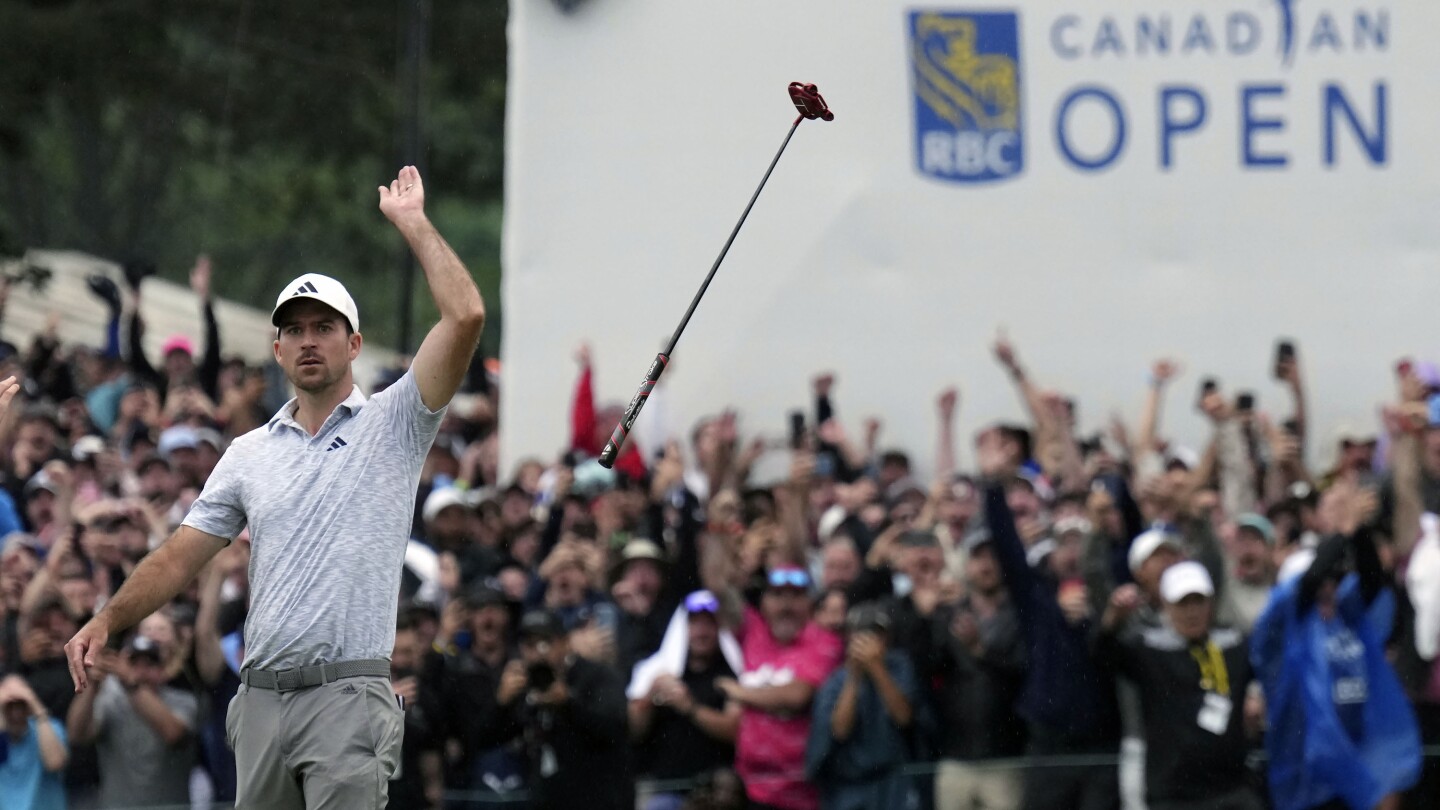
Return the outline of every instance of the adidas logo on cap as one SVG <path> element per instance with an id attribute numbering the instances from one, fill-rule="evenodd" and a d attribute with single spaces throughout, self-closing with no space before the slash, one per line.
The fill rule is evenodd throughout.
<path id="1" fill-rule="evenodd" d="M 293 280 L 283 288 L 272 311 L 272 324 L 278 327 L 277 317 L 280 309 L 286 304 L 300 297 L 316 300 L 334 309 L 349 321 L 352 330 L 359 332 L 358 309 L 353 299 L 342 283 L 335 279 L 318 273 L 307 273 Z"/>

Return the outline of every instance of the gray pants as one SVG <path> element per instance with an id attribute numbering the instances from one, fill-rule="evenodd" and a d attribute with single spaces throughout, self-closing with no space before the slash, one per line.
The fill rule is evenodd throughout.
<path id="1" fill-rule="evenodd" d="M 355 677 L 307 688 L 282 692 L 242 685 L 227 709 L 226 737 L 236 756 L 237 778 L 236 810 L 383 810 L 387 803 L 388 782 L 399 766 L 404 717 L 386 677 Z"/>

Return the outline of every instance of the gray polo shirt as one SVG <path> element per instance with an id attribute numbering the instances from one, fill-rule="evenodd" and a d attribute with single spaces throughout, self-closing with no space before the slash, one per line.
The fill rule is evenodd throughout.
<path id="1" fill-rule="evenodd" d="M 251 602 L 245 628 L 245 667 L 277 669 L 347 660 L 389 658 L 394 645 L 394 629 L 404 556 L 412 522 L 420 471 L 446 409 L 432 413 L 422 402 L 412 371 L 368 401 L 358 387 L 338 406 L 313 438 L 293 418 L 297 401 L 291 400 L 267 424 L 236 439 L 226 451 L 183 523 L 200 531 L 232 540 L 249 523 L 251 539 Z"/>
<path id="2" fill-rule="evenodd" d="M 175 746 L 167 746 L 162 738 L 136 710 L 116 677 L 106 678 L 95 699 L 93 719 L 101 780 L 100 797 L 102 807 L 137 807 L 138 806 L 188 804 L 190 772 L 197 761 L 196 729 L 198 705 L 195 695 L 166 685 L 158 688 L 158 696 L 186 729 L 186 736 Z M 7 805 L 0 798 L 0 808 Z"/>

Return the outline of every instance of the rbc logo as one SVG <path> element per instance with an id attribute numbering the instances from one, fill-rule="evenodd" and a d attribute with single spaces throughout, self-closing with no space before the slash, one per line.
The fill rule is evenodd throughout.
<path id="1" fill-rule="evenodd" d="M 1018 19 L 1015 13 L 990 13 L 914 11 L 910 13 L 910 55 L 915 98 L 917 167 L 922 174 L 948 181 L 969 183 L 999 180 L 1018 175 L 1024 167 L 1020 106 L 1021 96 L 1019 66 Z"/>

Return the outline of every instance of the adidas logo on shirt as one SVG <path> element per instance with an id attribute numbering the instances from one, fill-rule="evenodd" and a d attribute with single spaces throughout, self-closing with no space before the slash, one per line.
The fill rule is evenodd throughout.
<path id="1" fill-rule="evenodd" d="M 348 446 L 348 444 L 341 438 L 337 436 L 328 447 L 326 452 L 333 451 Z"/>

